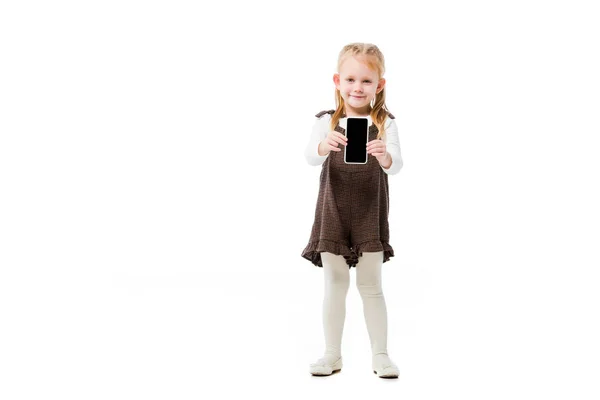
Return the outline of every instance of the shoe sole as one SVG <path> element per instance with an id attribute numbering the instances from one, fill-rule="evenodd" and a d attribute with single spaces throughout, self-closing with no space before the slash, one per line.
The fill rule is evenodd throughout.
<path id="1" fill-rule="evenodd" d="M 377 375 L 379 376 L 378 377 L 386 379 L 394 379 L 398 378 L 399 375 L 394 374 L 390 375 L 378 375 L 377 373 L 374 369 L 373 373 Z"/>
<path id="2" fill-rule="evenodd" d="M 321 373 L 317 373 L 311 372 L 311 375 L 316 376 L 329 376 L 334 374 L 342 370 L 340 369 L 335 369 L 337 370 L 333 370 L 331 374 Z"/>

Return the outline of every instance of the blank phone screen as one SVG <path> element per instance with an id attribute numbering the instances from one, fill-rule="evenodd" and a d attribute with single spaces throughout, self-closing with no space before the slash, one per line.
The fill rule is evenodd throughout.
<path id="1" fill-rule="evenodd" d="M 345 161 L 352 163 L 365 163 L 367 159 L 366 145 L 368 140 L 368 120 L 365 118 L 348 118 L 347 121 L 346 135 L 348 140 L 346 145 L 345 154 Z"/>

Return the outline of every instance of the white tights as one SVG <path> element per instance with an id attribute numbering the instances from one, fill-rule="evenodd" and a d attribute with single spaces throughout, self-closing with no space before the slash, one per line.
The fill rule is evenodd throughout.
<path id="1" fill-rule="evenodd" d="M 387 314 L 386 305 L 382 290 L 381 277 L 381 272 L 383 261 L 383 252 L 364 252 L 362 257 L 360 257 L 356 266 L 356 284 L 362 299 L 364 316 L 371 344 L 372 355 L 385 354 L 387 358 Z M 346 311 L 346 297 L 349 286 L 349 268 L 343 256 L 322 251 L 321 255 L 325 279 L 325 292 L 323 304 L 323 324 L 326 344 L 325 355 L 329 358 L 335 359 L 341 357 L 341 343 Z"/>

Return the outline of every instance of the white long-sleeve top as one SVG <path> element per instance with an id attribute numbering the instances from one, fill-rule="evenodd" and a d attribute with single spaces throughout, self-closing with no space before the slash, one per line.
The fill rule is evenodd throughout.
<path id="1" fill-rule="evenodd" d="M 325 139 L 330 131 L 331 114 L 326 113 L 314 122 L 310 139 L 305 150 L 305 157 L 309 165 L 315 166 L 322 165 L 330 153 L 324 156 L 318 155 L 318 147 L 321 141 Z M 392 165 L 387 169 L 381 167 L 383 171 L 390 175 L 397 174 L 403 165 L 399 140 L 398 129 L 395 121 L 388 116 L 384 122 L 386 148 L 392 159 Z M 347 117 L 339 119 L 339 126 L 346 129 Z M 373 123 L 371 117 L 367 116 L 369 127 Z"/>

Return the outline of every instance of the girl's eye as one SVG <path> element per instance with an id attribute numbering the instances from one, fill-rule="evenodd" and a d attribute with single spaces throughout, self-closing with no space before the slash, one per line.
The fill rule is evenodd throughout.
<path id="1" fill-rule="evenodd" d="M 363 82 L 371 83 L 371 81 L 369 80 L 364 80 Z M 345 80 L 349 81 L 353 81 L 353 79 L 351 78 L 349 78 Z"/>

